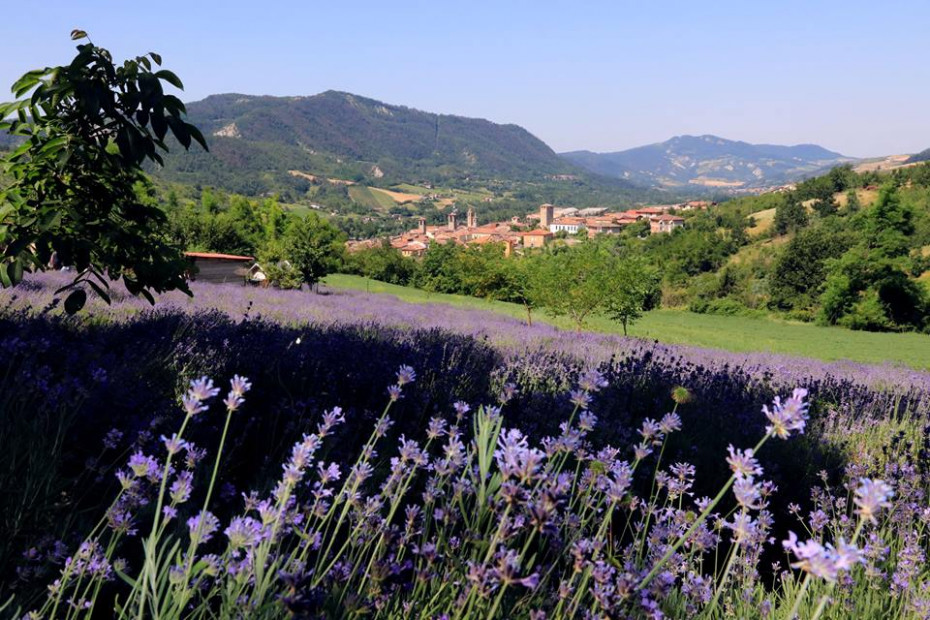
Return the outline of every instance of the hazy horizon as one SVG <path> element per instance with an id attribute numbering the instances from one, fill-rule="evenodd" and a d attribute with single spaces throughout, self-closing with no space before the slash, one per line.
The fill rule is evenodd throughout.
<path id="1" fill-rule="evenodd" d="M 252 3 L 161 3 L 159 11 L 113 3 L 90 7 L 54 0 L 30 11 L 40 19 L 0 24 L 5 53 L 0 56 L 0 79 L 5 89 L 26 70 L 68 62 L 73 55 L 72 27 L 87 30 L 95 43 L 111 50 L 117 60 L 156 50 L 185 83 L 185 102 L 228 91 L 254 95 L 295 96 L 338 90 L 427 111 L 521 125 L 559 152 L 579 150 L 610 152 L 663 141 L 677 135 L 711 135 L 753 143 L 816 144 L 848 156 L 865 157 L 917 152 L 930 146 L 930 124 L 924 118 L 923 103 L 930 98 L 930 68 L 926 67 L 924 38 L 930 7 L 914 1 L 885 3 L 880 10 L 863 2 L 824 2 L 814 6 L 792 0 L 770 7 L 726 1 L 707 6 L 672 1 L 653 6 L 613 3 L 513 2 L 504 7 L 482 1 L 465 6 L 438 6 L 428 3 L 358 3 L 354 6 L 309 6 L 292 1 L 264 4 L 260 13 Z"/>

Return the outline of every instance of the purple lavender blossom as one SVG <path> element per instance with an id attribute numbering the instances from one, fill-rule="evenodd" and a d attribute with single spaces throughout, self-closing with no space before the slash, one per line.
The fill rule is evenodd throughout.
<path id="1" fill-rule="evenodd" d="M 179 473 L 177 477 L 172 483 L 169 488 L 169 492 L 171 499 L 174 504 L 181 504 L 186 502 L 191 496 L 192 488 L 193 475 L 189 470 L 184 470 Z"/>
<path id="2" fill-rule="evenodd" d="M 244 547 L 251 547 L 257 545 L 263 538 L 264 532 L 262 524 L 252 517 L 234 517 L 224 532 L 229 540 L 229 547 L 234 550 Z"/>
<path id="3" fill-rule="evenodd" d="M 862 478 L 859 485 L 855 491 L 854 503 L 857 507 L 856 511 L 863 520 L 871 522 L 876 522 L 876 517 L 881 508 L 887 508 L 891 506 L 890 500 L 894 494 L 893 488 L 882 480 Z"/>
<path id="4" fill-rule="evenodd" d="M 670 412 L 665 414 L 659 422 L 659 429 L 661 433 L 668 434 L 682 429 L 682 422 L 680 416 L 674 412 Z"/>
<path id="5" fill-rule="evenodd" d="M 213 514 L 208 511 L 204 511 L 188 519 L 187 524 L 190 533 L 191 541 L 194 546 L 208 542 L 219 527 L 219 520 Z"/>
<path id="6" fill-rule="evenodd" d="M 497 449 L 493 455 L 505 481 L 511 478 L 517 478 L 525 483 L 532 481 L 545 458 L 545 453 L 540 450 L 529 447 L 527 439 L 518 429 L 503 430 L 498 438 Z"/>
<path id="7" fill-rule="evenodd" d="M 516 396 L 518 392 L 518 387 L 513 383 L 509 382 L 504 384 L 500 395 L 498 400 L 501 405 L 505 404 L 511 400 Z"/>
<path id="8" fill-rule="evenodd" d="M 774 398 L 771 409 L 767 406 L 763 406 L 763 412 L 771 423 L 766 428 L 767 434 L 783 439 L 787 439 L 793 431 L 803 434 L 807 420 L 808 405 L 805 401 L 808 391 L 803 388 L 795 388 L 791 396 L 783 404 L 779 395 Z"/>
<path id="9" fill-rule="evenodd" d="M 816 577 L 822 578 L 829 582 L 835 582 L 840 573 L 847 570 L 864 559 L 861 551 L 841 539 L 836 549 L 830 544 L 825 545 L 813 540 L 798 544 L 798 539 L 794 532 L 789 532 L 789 538 L 783 542 L 783 546 L 797 557 L 798 561 L 792 564 L 792 568 L 798 568 Z"/>
<path id="10" fill-rule="evenodd" d="M 591 396 L 587 391 L 581 390 L 572 390 L 570 393 L 570 402 L 580 409 L 585 410 L 589 408 L 591 401 Z"/>
<path id="11" fill-rule="evenodd" d="M 733 492 L 738 504 L 746 510 L 758 510 L 763 508 L 761 487 L 752 477 L 746 476 L 737 476 L 733 486 Z"/>
<path id="12" fill-rule="evenodd" d="M 416 378 L 416 374 L 413 368 L 408 365 L 401 365 L 397 372 L 397 385 L 402 387 L 407 384 L 414 382 Z"/>
<path id="13" fill-rule="evenodd" d="M 238 375 L 234 375 L 230 382 L 230 394 L 240 398 L 244 396 L 245 393 L 251 389 L 251 382 L 246 378 Z"/>
<path id="14" fill-rule="evenodd" d="M 159 479 L 161 473 L 159 463 L 152 457 L 144 455 L 141 451 L 138 451 L 129 458 L 128 466 L 136 477 L 141 478 L 146 478 L 151 480 L 155 480 Z"/>
<path id="15" fill-rule="evenodd" d="M 755 457 L 752 449 L 739 450 L 734 448 L 732 444 L 727 447 L 728 453 L 726 460 L 733 474 L 738 477 L 749 477 L 761 475 L 763 471 L 758 461 Z"/>
<path id="16" fill-rule="evenodd" d="M 602 373 L 596 369 L 591 368 L 584 371 L 580 376 L 578 382 L 578 386 L 581 390 L 592 393 L 608 386 L 608 383 Z"/>
<path id="17" fill-rule="evenodd" d="M 160 437 L 169 455 L 174 455 L 186 448 L 187 442 L 182 439 L 175 433 L 169 438 L 163 435 Z"/>
<path id="18" fill-rule="evenodd" d="M 205 376 L 191 381 L 189 390 L 187 394 L 190 398 L 200 401 L 206 401 L 216 396 L 220 390 L 214 386 L 212 379 Z"/>

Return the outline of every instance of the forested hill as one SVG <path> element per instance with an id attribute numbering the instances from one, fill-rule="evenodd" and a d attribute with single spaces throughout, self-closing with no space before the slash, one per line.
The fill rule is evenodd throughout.
<path id="1" fill-rule="evenodd" d="M 726 189 L 769 186 L 797 180 L 852 159 L 819 146 L 810 144 L 791 146 L 758 144 L 729 140 L 710 135 L 694 136 L 678 136 L 664 142 L 611 153 L 594 153 L 586 150 L 561 154 L 566 160 L 599 174 L 626 179 L 644 186 Z"/>
<path id="2" fill-rule="evenodd" d="M 581 172 L 575 166 L 559 157 L 549 146 L 517 125 L 501 125 L 485 120 L 425 112 L 336 91 L 306 97 L 278 97 L 231 94 L 215 95 L 187 105 L 189 120 L 202 130 L 211 147 L 211 153 L 172 154 L 164 174 L 173 180 L 214 184 L 245 193 L 256 193 L 274 177 L 286 178 L 292 169 L 308 174 L 359 180 L 404 182 L 427 181 L 437 183 L 466 178 L 521 180 L 542 180 L 554 176 Z"/>
<path id="3" fill-rule="evenodd" d="M 917 163 L 921 162 L 930 161 L 930 148 L 924 150 L 919 153 L 912 155 L 905 163 Z"/>

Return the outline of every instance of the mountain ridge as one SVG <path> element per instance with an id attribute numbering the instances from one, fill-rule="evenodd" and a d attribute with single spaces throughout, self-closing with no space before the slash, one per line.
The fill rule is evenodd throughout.
<path id="1" fill-rule="evenodd" d="M 423 180 L 440 183 L 452 179 L 472 178 L 535 181 L 558 175 L 587 174 L 559 156 L 541 140 L 519 125 L 494 123 L 488 120 L 422 111 L 332 89 L 316 95 L 287 97 L 259 96 L 232 93 L 213 95 L 187 105 L 189 121 L 197 125 L 208 139 L 212 153 L 179 153 L 168 156 L 165 175 L 177 181 L 204 167 L 214 168 L 217 176 L 233 183 L 236 171 L 246 170 L 245 176 L 238 179 L 239 184 L 262 186 L 262 177 L 287 175 L 287 169 L 357 180 L 386 177 L 401 181 Z"/>
<path id="2" fill-rule="evenodd" d="M 706 134 L 698 136 L 686 135 L 676 136 L 665 141 L 615 152 L 597 153 L 590 151 L 574 151 L 559 154 L 565 159 L 595 173 L 624 179 L 646 186 L 671 188 L 693 186 L 733 188 L 749 188 L 794 181 L 834 165 L 857 160 L 811 143 L 793 145 L 757 144 Z"/>

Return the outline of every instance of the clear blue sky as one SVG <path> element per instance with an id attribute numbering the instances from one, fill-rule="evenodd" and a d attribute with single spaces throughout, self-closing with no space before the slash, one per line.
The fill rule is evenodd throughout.
<path id="1" fill-rule="evenodd" d="M 930 147 L 930 1 L 798 1 L 645 2 L 516 0 L 453 2 L 265 0 L 131 2 L 124 0 L 44 0 L 23 4 L 0 21 L 0 82 L 5 87 L 27 69 L 68 62 L 74 47 L 67 34 L 77 26 L 119 58 L 156 50 L 185 83 L 188 102 L 218 92 L 305 96 L 333 88 L 434 112 L 452 113 L 523 125 L 558 151 L 584 149 L 607 152 L 659 141 L 680 134 L 715 134 L 732 139 L 787 144 L 813 142 L 855 157 L 914 152 Z"/>

